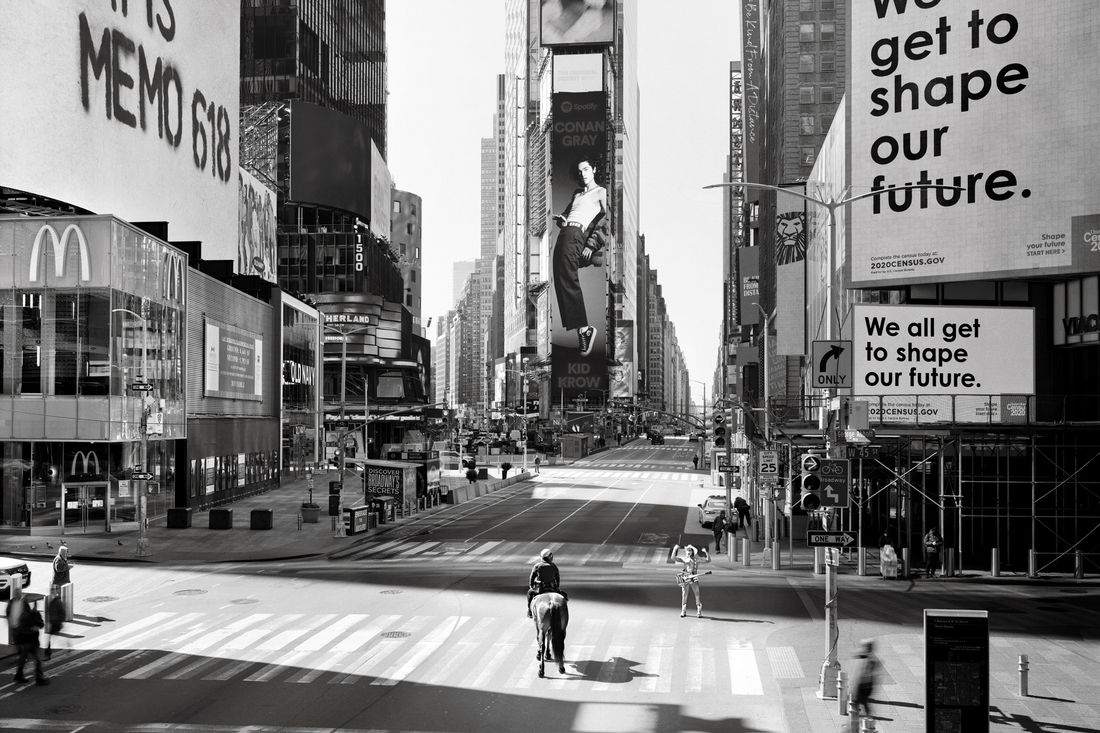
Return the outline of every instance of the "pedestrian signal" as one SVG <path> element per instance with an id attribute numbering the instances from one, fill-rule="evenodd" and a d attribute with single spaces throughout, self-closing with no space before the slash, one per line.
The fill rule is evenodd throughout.
<path id="1" fill-rule="evenodd" d="M 800 491 L 799 506 L 806 511 L 812 511 L 820 508 L 821 502 L 820 492 L 822 483 L 820 474 L 822 462 L 819 456 L 807 453 L 802 455 L 800 459 Z"/>

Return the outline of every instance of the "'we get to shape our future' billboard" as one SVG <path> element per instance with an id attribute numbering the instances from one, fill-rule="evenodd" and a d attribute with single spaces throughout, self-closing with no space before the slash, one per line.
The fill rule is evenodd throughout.
<path id="1" fill-rule="evenodd" d="M 848 208 L 846 273 L 851 287 L 887 287 L 916 283 L 1087 273 L 1100 269 L 1100 176 L 1097 151 L 1100 138 L 1100 94 L 1095 90 L 1100 59 L 1100 14 L 1095 0 L 1061 0 L 1043 3 L 1032 0 L 923 0 L 862 0 L 850 4 L 851 28 L 847 111 L 850 122 L 850 179 L 853 195 L 879 190 L 885 193 L 852 203 Z M 943 184 L 960 190 L 901 188 L 907 184 Z"/>

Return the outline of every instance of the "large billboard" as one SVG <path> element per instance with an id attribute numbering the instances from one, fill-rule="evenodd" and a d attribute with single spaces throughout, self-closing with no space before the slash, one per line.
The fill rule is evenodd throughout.
<path id="1" fill-rule="evenodd" d="M 263 367 L 262 363 L 263 345 L 262 337 L 235 327 L 207 319 L 204 328 L 204 396 L 260 401 L 263 397 Z"/>
<path id="2" fill-rule="evenodd" d="M 960 422 L 997 423 L 1024 421 L 1028 395 L 1035 394 L 1034 310 L 1030 308 L 857 304 L 853 306 L 853 397 L 869 399 L 869 416 L 872 422 L 901 423 L 927 423 Z"/>
<path id="3" fill-rule="evenodd" d="M 237 163 L 239 139 L 239 7 L 238 3 L 106 2 L 99 0 L 23 0 L 0 4 L 0 86 L 5 100 L 0 106 L 0 185 L 65 201 L 80 208 L 133 221 L 168 221 L 173 240 L 199 240 L 209 245 L 237 242 Z"/>
<path id="4" fill-rule="evenodd" d="M 1096 92 L 1096 70 L 1100 65 L 1096 0 L 1060 0 L 1051 4 L 1022 0 L 909 3 L 884 1 L 848 3 L 851 22 L 848 105 L 852 193 L 884 192 L 850 205 L 846 274 L 852 287 L 893 287 L 899 284 L 1086 273 L 1100 269 L 1100 167 L 1095 150 L 1100 136 L 1100 96 Z M 909 183 L 954 185 L 961 190 L 899 188 Z"/>
<path id="5" fill-rule="evenodd" d="M 551 142 L 551 214 L 561 216 L 552 252 L 551 313 L 552 393 L 556 399 L 573 399 L 591 391 L 606 390 L 608 385 L 606 260 L 611 256 L 610 247 L 588 258 L 584 249 L 593 224 L 597 223 L 593 217 L 599 187 L 608 188 L 606 100 L 603 93 L 558 93 L 553 95 L 553 126 Z M 594 170 L 589 192 L 585 193 L 579 170 L 583 161 Z M 610 224 L 610 201 L 602 221 Z"/>
<path id="6" fill-rule="evenodd" d="M 614 42 L 615 18 L 616 14 L 615 0 L 541 0 L 540 16 L 541 42 L 543 46 L 610 45 Z"/>
<path id="7" fill-rule="evenodd" d="M 289 197 L 293 202 L 314 204 L 347 211 L 368 219 L 372 213 L 372 141 L 367 126 L 355 119 L 334 110 L 295 100 L 291 105 L 290 171 Z M 387 198 L 386 207 L 388 215 L 390 203 Z M 388 225 L 383 234 L 389 237 Z"/>
<path id="8" fill-rule="evenodd" d="M 238 213 L 239 217 L 236 273 L 243 275 L 255 275 L 273 283 L 277 283 L 276 258 L 276 220 L 277 200 L 275 192 L 264 185 L 253 175 L 241 167 L 238 171 L 239 185 Z"/>

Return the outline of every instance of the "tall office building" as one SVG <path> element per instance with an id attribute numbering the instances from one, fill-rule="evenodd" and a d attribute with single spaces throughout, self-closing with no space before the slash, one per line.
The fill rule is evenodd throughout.
<path id="1" fill-rule="evenodd" d="M 417 295 L 405 291 L 409 268 L 403 266 L 398 242 L 391 245 L 393 209 L 404 201 L 395 195 L 386 160 L 386 61 L 384 0 L 298 0 L 260 0 L 241 4 L 241 165 L 277 194 L 278 280 L 284 288 L 310 297 L 326 316 L 324 388 L 326 414 L 335 419 L 348 405 L 374 405 L 369 454 L 377 458 L 382 444 L 401 441 L 403 424 L 378 419 L 377 407 L 408 408 L 424 404 L 430 356 L 428 341 L 421 335 L 416 311 Z M 410 220 L 403 220 L 405 245 Z M 363 408 L 351 418 L 367 418 Z M 409 198 L 409 210 L 419 205 Z"/>
<path id="2" fill-rule="evenodd" d="M 399 264 L 404 283 L 404 306 L 411 312 L 414 334 L 425 336 L 422 320 L 422 265 L 423 261 L 421 224 L 422 218 L 422 201 L 420 196 L 394 188 L 392 194 L 392 205 L 390 242 L 399 259 Z"/>

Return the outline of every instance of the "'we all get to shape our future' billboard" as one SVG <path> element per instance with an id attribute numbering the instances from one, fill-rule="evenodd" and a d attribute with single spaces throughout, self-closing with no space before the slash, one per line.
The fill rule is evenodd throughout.
<path id="1" fill-rule="evenodd" d="M 871 423 L 1000 423 L 1023 422 L 1027 420 L 1028 396 L 1035 393 L 1034 309 L 1026 308 L 951 306 L 853 305 L 852 394 L 857 399 L 867 399 Z"/>
<path id="2" fill-rule="evenodd" d="M 895 191 L 852 203 L 848 210 L 846 274 L 851 288 L 886 287 L 915 283 L 1088 273 L 1100 269 L 1100 169 L 1097 163 L 1097 142 L 1100 138 L 1100 94 L 1096 93 L 1096 69 L 1100 67 L 1100 17 L 1095 0 L 1061 0 L 1043 3 L 1032 0 L 957 0 L 947 1 L 862 0 L 850 4 L 851 29 L 847 112 L 850 123 L 850 179 L 853 195 L 895 187 Z M 944 184 L 963 190 L 899 189 L 906 184 Z"/>

